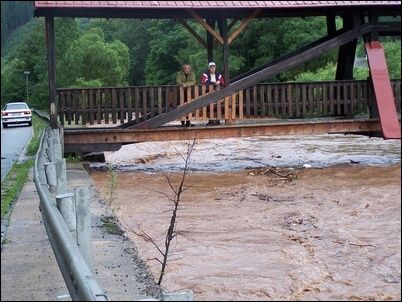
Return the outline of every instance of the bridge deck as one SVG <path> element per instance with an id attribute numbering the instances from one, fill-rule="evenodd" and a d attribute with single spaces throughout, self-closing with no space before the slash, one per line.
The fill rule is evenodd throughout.
<path id="1" fill-rule="evenodd" d="M 358 133 L 377 132 L 381 131 L 381 126 L 378 119 L 360 118 L 352 119 L 328 118 L 285 120 L 275 120 L 259 119 L 243 121 L 233 125 L 223 125 L 215 126 L 197 125 L 193 127 L 171 126 L 166 126 L 155 129 L 142 129 L 98 128 L 79 128 L 64 129 L 64 141 L 66 153 L 79 152 L 88 152 L 112 150 L 117 150 L 121 148 L 121 145 L 135 143 L 151 141 L 183 140 L 202 139 L 216 139 L 234 137 L 269 136 L 280 135 L 309 134 L 336 133 Z"/>

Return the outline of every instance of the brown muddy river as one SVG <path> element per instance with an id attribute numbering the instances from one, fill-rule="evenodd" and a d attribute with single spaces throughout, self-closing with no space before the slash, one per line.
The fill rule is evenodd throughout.
<path id="1" fill-rule="evenodd" d="M 348 152 L 340 151 L 349 163 L 325 168 L 298 169 L 282 166 L 276 169 L 271 168 L 235 169 L 228 171 L 190 171 L 185 182 L 189 188 L 184 194 L 178 213 L 177 237 L 174 241 L 173 248 L 162 285 L 168 291 L 193 290 L 195 300 L 401 300 L 401 175 L 399 142 L 387 145 L 367 151 L 366 158 L 378 155 L 372 153 L 381 151 L 378 157 L 391 163 L 379 165 L 358 165 L 351 163 Z M 117 197 L 112 206 L 124 225 L 136 230 L 138 226 L 146 232 L 162 247 L 170 216 L 171 205 L 164 194 L 173 195 L 165 178 L 167 174 L 173 184 L 178 183 L 181 173 L 173 169 L 151 172 L 143 172 L 141 166 L 166 160 L 166 156 L 144 157 L 137 149 L 144 148 L 152 149 L 152 145 L 139 146 L 106 155 L 108 163 L 118 164 L 118 157 L 132 163 L 138 171 L 119 171 Z M 155 246 L 134 234 L 127 228 L 127 234 L 137 244 L 139 255 L 147 262 L 156 280 L 159 275 L 160 264 L 152 258 L 159 257 Z M 102 170 L 93 170 L 91 175 L 97 188 L 107 196 L 110 184 L 108 172 Z M 281 153 L 272 147 L 267 155 L 258 156 L 271 159 Z M 195 151 L 193 159 L 196 165 L 209 159 L 197 157 Z M 167 154 L 169 146 L 155 148 L 161 154 Z M 346 148 L 359 149 L 359 143 Z M 359 151 L 360 160 L 365 156 Z M 393 162 L 399 153 L 399 161 Z M 321 149 L 326 146 L 323 141 Z"/>

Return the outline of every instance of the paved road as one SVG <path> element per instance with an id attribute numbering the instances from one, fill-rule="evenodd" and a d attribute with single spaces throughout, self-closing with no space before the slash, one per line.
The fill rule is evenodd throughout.
<path id="1" fill-rule="evenodd" d="M 32 127 L 28 127 L 27 124 L 22 124 L 20 125 L 11 125 L 5 129 L 1 126 L 1 181 L 6 176 L 12 165 L 15 160 L 17 160 L 32 134 Z"/>

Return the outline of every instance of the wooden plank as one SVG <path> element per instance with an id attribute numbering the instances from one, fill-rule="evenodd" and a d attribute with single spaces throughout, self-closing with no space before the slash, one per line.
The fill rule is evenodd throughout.
<path id="1" fill-rule="evenodd" d="M 87 109 L 87 94 L 86 90 L 82 89 L 81 92 L 81 107 L 82 125 L 84 126 L 86 125 L 88 120 Z"/>
<path id="2" fill-rule="evenodd" d="M 94 102 L 93 98 L 94 94 L 92 89 L 89 89 L 89 115 L 90 125 L 93 125 L 94 123 Z"/>
<path id="3" fill-rule="evenodd" d="M 140 117 L 141 112 L 140 107 L 140 88 L 136 87 L 134 89 L 134 94 L 135 112 L 135 118 L 136 122 L 138 122 Z"/>
<path id="4" fill-rule="evenodd" d="M 186 103 L 191 102 L 193 98 L 192 97 L 192 87 L 190 86 L 191 87 L 186 87 L 187 96 L 186 99 Z M 192 113 L 189 113 L 187 116 L 189 120 L 192 120 Z"/>
<path id="5" fill-rule="evenodd" d="M 72 103 L 71 98 L 72 98 L 71 96 L 71 92 L 70 90 L 67 94 L 67 119 L 68 125 L 71 125 L 71 121 L 72 119 L 71 114 L 72 116 L 71 109 L 71 105 L 72 107 L 71 101 Z"/>
<path id="6" fill-rule="evenodd" d="M 208 119 L 207 116 L 207 106 L 204 106 L 202 109 L 202 116 L 204 120 Z M 202 87 L 202 96 L 205 96 L 206 94 L 206 87 L 204 84 Z"/>
<path id="7" fill-rule="evenodd" d="M 341 85 L 343 85 L 339 82 L 337 82 L 336 89 L 336 113 L 337 115 L 341 114 Z"/>
<path id="8" fill-rule="evenodd" d="M 367 112 L 368 108 L 369 98 L 369 93 L 368 95 L 369 87 L 370 87 L 369 82 L 370 80 L 363 82 L 363 104 L 364 112 Z"/>
<path id="9" fill-rule="evenodd" d="M 146 87 L 143 87 L 142 90 L 142 103 L 143 115 L 143 119 L 146 120 L 147 120 L 148 110 L 148 104 L 147 99 L 148 95 L 147 91 L 148 91 Z"/>
<path id="10" fill-rule="evenodd" d="M 221 99 L 219 100 L 218 101 L 216 105 L 217 109 L 216 110 L 216 119 L 220 119 L 222 118 L 218 116 L 218 111 L 220 111 L 220 115 L 222 116 L 222 109 L 224 105 L 223 104 L 223 100 Z M 213 87 L 215 88 L 215 91 L 217 91 L 221 89 L 220 86 Z"/>
<path id="11" fill-rule="evenodd" d="M 116 88 L 112 88 L 112 97 L 111 101 L 112 113 L 112 123 L 115 124 L 117 123 L 116 112 L 117 97 L 116 94 Z"/>
<path id="12" fill-rule="evenodd" d="M 237 94 L 233 94 L 231 98 L 231 119 L 236 119 L 236 108 L 237 110 L 236 102 Z"/>
<path id="13" fill-rule="evenodd" d="M 251 117 L 251 109 L 250 92 L 250 88 L 246 88 L 245 92 L 246 94 L 246 117 L 249 118 Z"/>
<path id="14" fill-rule="evenodd" d="M 230 45 L 236 38 L 250 23 L 261 11 L 261 9 L 259 8 L 255 10 L 254 11 L 249 17 L 248 17 L 243 20 L 242 23 L 239 28 L 234 31 L 231 35 L 228 40 L 228 44 Z"/>
<path id="15" fill-rule="evenodd" d="M 185 21 L 177 16 L 174 16 L 174 17 L 183 27 L 187 29 L 190 34 L 203 46 L 206 48 L 208 47 L 207 44 L 207 43 L 202 37 L 198 35 L 198 33 L 191 28 Z"/>
<path id="16" fill-rule="evenodd" d="M 218 119 L 222 119 L 222 106 L 223 102 L 222 100 L 218 100 L 217 105 L 217 116 L 216 118 Z"/>
<path id="17" fill-rule="evenodd" d="M 283 84 L 281 84 L 281 114 L 283 118 L 286 118 L 286 86 Z"/>
<path id="18" fill-rule="evenodd" d="M 275 83 L 273 87 L 274 91 L 274 116 L 277 117 L 279 116 L 279 86 L 276 84 Z"/>
<path id="19" fill-rule="evenodd" d="M 127 111 L 128 116 L 127 117 L 128 121 L 132 121 L 133 103 L 133 93 L 132 88 L 127 88 L 127 108 L 128 106 Z"/>
<path id="20" fill-rule="evenodd" d="M 229 108 L 230 97 L 228 95 L 226 98 L 225 96 L 224 102 L 225 108 L 224 112 L 224 116 L 225 120 L 226 120 L 230 119 L 230 115 Z"/>
<path id="21" fill-rule="evenodd" d="M 307 104 L 306 106 L 307 98 L 307 86 L 306 84 L 302 84 L 302 117 L 306 117 L 307 113 Z"/>
<path id="22" fill-rule="evenodd" d="M 75 96 L 75 92 L 73 91 L 71 91 L 72 115 L 72 120 L 74 121 L 75 125 L 78 125 L 79 121 L 78 105 L 78 101 L 76 97 Z"/>
<path id="23" fill-rule="evenodd" d="M 244 112 L 243 96 L 243 91 L 242 89 L 239 93 L 239 119 L 243 119 L 244 117 L 243 110 Z"/>
<path id="24" fill-rule="evenodd" d="M 356 104 L 356 109 L 359 114 L 363 111 L 362 100 L 362 82 L 360 81 L 359 80 L 356 84 L 356 100 L 357 106 Z"/>
<path id="25" fill-rule="evenodd" d="M 322 115 L 322 92 L 321 85 L 319 84 L 315 84 L 315 96 L 316 116 L 318 116 L 318 117 Z"/>
<path id="26" fill-rule="evenodd" d="M 223 38 L 206 22 L 193 10 L 191 9 L 186 9 L 187 12 L 198 22 L 216 39 L 222 44 L 223 44 Z"/>
<path id="27" fill-rule="evenodd" d="M 170 90 L 170 87 L 164 87 L 165 95 L 164 109 L 163 112 L 168 112 L 170 111 L 169 106 L 170 108 L 170 103 L 172 96 L 172 94 Z"/>
<path id="28" fill-rule="evenodd" d="M 62 91 L 60 94 L 59 92 L 59 99 L 60 109 L 60 113 L 59 117 L 61 125 L 64 125 L 65 106 L 65 95 Z"/>
<path id="29" fill-rule="evenodd" d="M 344 80 L 342 87 L 343 85 L 343 101 L 344 107 L 343 105 L 344 110 L 344 114 L 347 114 L 345 115 L 350 116 L 350 110 L 349 91 L 348 86 L 349 86 L 347 82 L 345 81 Z"/>
<path id="30" fill-rule="evenodd" d="M 334 110 L 335 102 L 335 98 L 334 94 L 335 92 L 334 87 L 334 83 L 332 82 L 330 82 L 329 90 L 329 94 L 330 110 L 330 114 L 333 115 L 335 114 L 335 108 Z"/>
<path id="31" fill-rule="evenodd" d="M 103 96 L 104 100 L 103 105 L 104 103 L 104 115 L 105 123 L 108 124 L 109 124 L 109 112 L 110 114 L 109 106 L 111 102 L 111 90 L 109 89 L 104 89 Z"/>
<path id="32" fill-rule="evenodd" d="M 173 88 L 173 109 L 176 109 L 178 104 L 178 87 L 176 86 L 174 87 Z"/>
<path id="33" fill-rule="evenodd" d="M 253 87 L 253 113 L 254 117 L 257 117 L 258 115 L 258 108 L 257 99 L 258 101 L 257 96 L 257 87 L 255 84 Z"/>
<path id="34" fill-rule="evenodd" d="M 267 84 L 266 87 L 267 102 L 267 106 L 268 116 L 271 117 L 273 116 L 273 110 L 272 93 L 272 86 L 271 84 Z"/>
<path id="35" fill-rule="evenodd" d="M 328 114 L 328 84 L 324 82 L 323 84 L 322 82 L 322 91 L 323 109 L 323 113 L 326 117 Z"/>
<path id="36" fill-rule="evenodd" d="M 200 86 L 196 85 L 194 87 L 194 97 L 196 100 L 199 96 L 199 87 Z M 200 116 L 200 109 L 197 109 L 195 114 L 195 118 L 196 120 L 200 120 L 201 119 Z"/>
<path id="37" fill-rule="evenodd" d="M 306 106 L 307 104 L 307 114 L 311 116 L 314 116 L 315 111 L 314 100 L 314 84 L 312 83 L 308 83 L 307 88 L 308 86 L 308 90 L 307 97 L 308 95 Z"/>
<path id="38" fill-rule="evenodd" d="M 182 86 L 179 88 L 180 98 L 180 106 L 183 106 L 184 104 L 185 96 L 184 92 L 184 88 Z M 183 117 L 180 117 L 180 121 L 185 121 L 186 117 L 185 119 L 185 116 L 181 116 Z"/>
<path id="39" fill-rule="evenodd" d="M 151 118 L 155 116 L 155 112 L 154 107 L 155 109 L 154 94 L 154 87 L 149 87 L 150 103 L 150 114 Z"/>
<path id="40" fill-rule="evenodd" d="M 124 124 L 125 116 L 125 90 L 123 89 L 119 89 L 119 94 L 118 92 L 119 98 L 120 116 L 120 123 L 123 124 Z"/>
<path id="41" fill-rule="evenodd" d="M 97 89 L 96 94 L 96 100 L 97 110 L 96 114 L 97 124 L 101 124 L 102 116 L 102 111 L 101 104 L 102 106 L 101 100 L 101 96 L 100 89 Z"/>
<path id="42" fill-rule="evenodd" d="M 266 116 L 266 112 L 265 97 L 265 87 L 264 85 L 260 85 L 260 99 L 261 109 L 260 107 L 261 111 L 261 116 Z"/>
<path id="43" fill-rule="evenodd" d="M 214 103 L 210 103 L 210 107 L 209 108 L 210 110 L 209 115 L 209 119 L 212 120 L 215 118 L 214 115 L 215 117 L 214 112 Z M 215 86 L 211 85 L 209 87 L 209 92 L 208 94 L 212 93 L 214 91 L 214 87 Z"/>
<path id="44" fill-rule="evenodd" d="M 288 117 L 293 117 L 293 86 L 290 84 L 288 84 L 287 89 L 287 93 L 288 111 Z"/>
<path id="45" fill-rule="evenodd" d="M 295 117 L 298 118 L 300 117 L 301 97 L 301 86 L 299 84 L 295 84 L 294 91 L 295 89 Z"/>
<path id="46" fill-rule="evenodd" d="M 162 114 L 163 110 L 162 111 L 163 104 L 162 91 L 162 87 L 158 87 L 157 91 L 158 95 L 158 114 Z"/>

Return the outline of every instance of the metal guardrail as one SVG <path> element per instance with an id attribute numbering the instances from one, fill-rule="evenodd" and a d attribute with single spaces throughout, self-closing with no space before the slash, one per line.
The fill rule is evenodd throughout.
<path id="1" fill-rule="evenodd" d="M 35 113 L 41 118 L 46 121 L 50 123 L 50 116 L 46 111 L 38 110 L 34 109 L 33 112 Z"/>
<path id="2" fill-rule="evenodd" d="M 34 180 L 40 199 L 40 208 L 44 224 L 57 261 L 72 300 L 77 301 L 108 301 L 104 290 L 100 286 L 91 271 L 91 246 L 88 192 L 86 187 L 75 188 L 73 193 L 66 193 L 66 175 L 65 160 L 62 156 L 61 137 L 60 129 L 52 129 L 46 128 L 42 134 L 40 145 L 36 156 L 34 168 Z"/>

